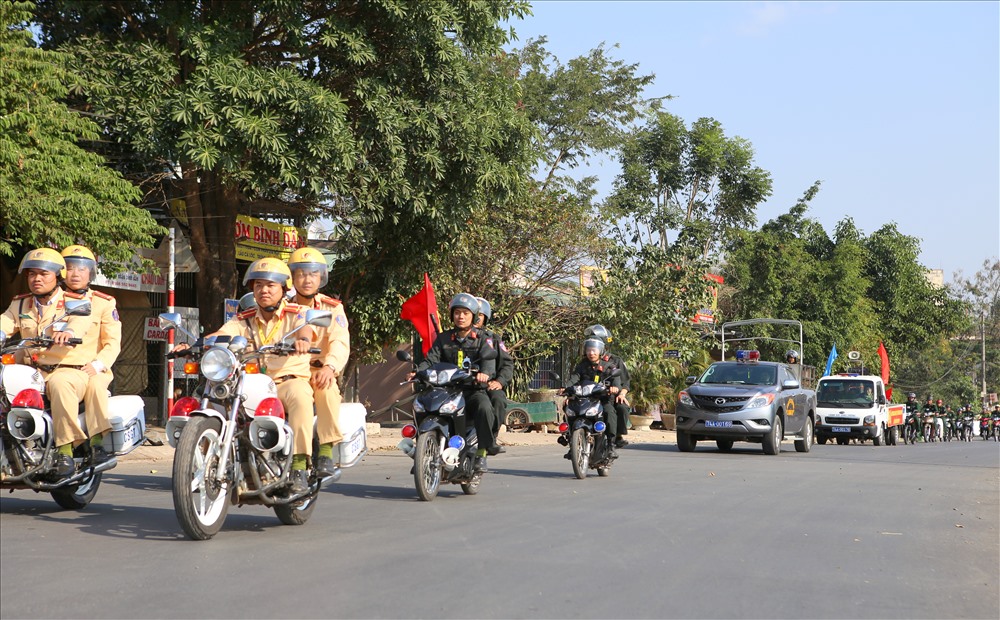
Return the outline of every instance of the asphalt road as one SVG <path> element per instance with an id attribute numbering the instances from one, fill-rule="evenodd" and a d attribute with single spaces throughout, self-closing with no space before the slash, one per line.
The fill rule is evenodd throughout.
<path id="1" fill-rule="evenodd" d="M 418 502 L 409 473 L 410 460 L 399 453 L 374 453 L 325 490 L 311 520 L 301 527 L 283 526 L 270 511 L 260 507 L 231 508 L 224 529 L 210 542 L 186 541 L 175 519 L 170 492 L 169 463 L 123 463 L 107 474 L 95 502 L 82 512 L 61 511 L 48 496 L 19 491 L 0 498 L 0 615 L 4 618 L 398 618 L 1000 618 L 1000 443 L 975 442 L 890 447 L 816 445 L 810 454 L 797 454 L 787 442 L 781 455 L 769 458 L 748 443 L 725 455 L 705 446 L 687 455 L 666 444 L 632 444 L 606 478 L 576 480 L 559 446 L 515 447 L 495 458 L 477 496 L 464 496 L 458 486 L 444 487 L 435 502 Z"/>

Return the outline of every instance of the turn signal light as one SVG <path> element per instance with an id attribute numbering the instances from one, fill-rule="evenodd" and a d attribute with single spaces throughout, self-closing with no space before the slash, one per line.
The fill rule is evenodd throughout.
<path id="1" fill-rule="evenodd" d="M 245 374 L 260 374 L 260 368 L 259 363 L 255 362 L 249 362 L 244 365 L 244 370 Z"/>
<path id="2" fill-rule="evenodd" d="M 415 425 L 406 424 L 401 430 L 401 435 L 406 438 L 411 438 L 415 437 L 417 433 Z"/>
<path id="3" fill-rule="evenodd" d="M 568 431 L 569 427 L 568 423 L 564 422 L 562 422 L 561 424 L 560 422 L 558 429 L 560 433 L 564 433 Z"/>
<path id="4" fill-rule="evenodd" d="M 12 365 L 16 363 L 15 354 L 11 353 L 2 355 L 2 365 Z"/>
<path id="5" fill-rule="evenodd" d="M 285 411 L 280 399 L 273 397 L 262 399 L 256 408 L 255 412 L 255 416 L 270 416 L 285 419 Z"/>
<path id="6" fill-rule="evenodd" d="M 197 409 L 199 405 L 199 401 L 195 398 L 190 396 L 186 396 L 177 400 L 171 409 L 168 417 L 179 416 L 189 416 L 191 412 Z"/>
<path id="7" fill-rule="evenodd" d="M 19 407 L 37 409 L 44 409 L 44 400 L 41 393 L 37 390 L 33 389 L 24 389 L 18 393 L 12 402 L 12 407 Z"/>
<path id="8" fill-rule="evenodd" d="M 199 373 L 199 362 L 185 362 L 184 367 L 184 373 L 188 375 L 195 375 Z"/>

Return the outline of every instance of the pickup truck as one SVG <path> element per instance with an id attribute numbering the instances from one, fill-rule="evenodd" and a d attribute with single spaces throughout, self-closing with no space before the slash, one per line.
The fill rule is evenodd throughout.
<path id="1" fill-rule="evenodd" d="M 802 387 L 798 378 L 802 370 L 801 364 L 795 367 L 781 362 L 761 361 L 757 350 L 738 350 L 735 361 L 714 362 L 700 377 L 687 377 L 688 388 L 679 393 L 676 411 L 676 433 L 678 450 L 691 453 L 699 440 L 714 440 L 719 450 L 729 452 L 736 441 L 761 443 L 765 454 L 774 455 L 781 453 L 780 443 L 786 438 L 793 439 L 796 451 L 809 452 L 813 442 L 816 406 L 816 392 Z M 735 327 L 760 323 L 799 326 L 799 337 L 797 341 L 801 352 L 801 324 L 797 321 L 770 319 L 755 319 L 723 324 L 723 334 Z M 722 351 L 725 358 L 725 339 Z"/>
<path id="2" fill-rule="evenodd" d="M 899 433 L 905 418 L 905 405 L 889 405 L 882 379 L 878 376 L 845 373 L 821 377 L 817 389 L 817 415 L 815 433 L 818 443 L 824 444 L 829 440 L 836 440 L 839 445 L 847 444 L 850 439 L 871 440 L 874 445 L 896 445 Z"/>

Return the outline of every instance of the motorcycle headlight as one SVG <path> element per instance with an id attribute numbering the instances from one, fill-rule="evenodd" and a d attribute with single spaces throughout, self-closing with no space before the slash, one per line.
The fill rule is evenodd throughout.
<path id="1" fill-rule="evenodd" d="M 443 404 L 440 408 L 440 413 L 448 414 L 455 413 L 459 408 L 459 402 L 461 398 L 460 394 L 454 397 Z"/>
<path id="2" fill-rule="evenodd" d="M 234 354 L 227 349 L 221 348 L 212 348 L 203 355 L 201 359 L 201 373 L 207 380 L 216 382 L 223 381 L 230 377 L 234 373 L 237 366 L 237 360 Z"/>

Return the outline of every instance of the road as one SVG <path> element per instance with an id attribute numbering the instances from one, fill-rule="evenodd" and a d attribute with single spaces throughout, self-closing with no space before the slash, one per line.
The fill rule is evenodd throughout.
<path id="1" fill-rule="evenodd" d="M 788 442 L 780 456 L 763 456 L 758 447 L 740 443 L 731 455 L 700 446 L 694 454 L 680 454 L 673 445 L 650 443 L 628 446 L 608 477 L 575 480 L 559 446 L 515 447 L 495 458 L 477 496 L 463 496 L 458 486 L 444 487 L 435 502 L 418 502 L 408 473 L 411 461 L 400 453 L 373 453 L 324 492 L 310 522 L 300 527 L 282 526 L 271 512 L 261 507 L 232 508 L 223 530 L 209 542 L 186 541 L 173 514 L 168 463 L 123 463 L 109 473 L 94 503 L 82 512 L 60 511 L 48 496 L 19 491 L 0 498 L 0 615 L 4 618 L 413 618 L 1000 618 L 1000 443 L 975 442 L 892 447 L 816 445 L 810 454 L 797 454 Z"/>

